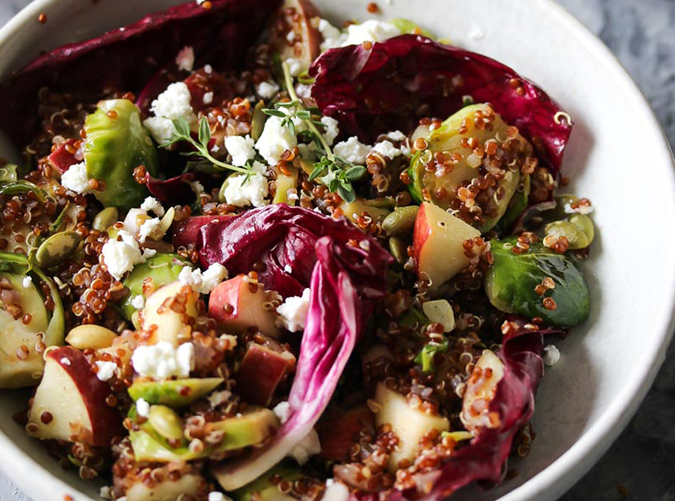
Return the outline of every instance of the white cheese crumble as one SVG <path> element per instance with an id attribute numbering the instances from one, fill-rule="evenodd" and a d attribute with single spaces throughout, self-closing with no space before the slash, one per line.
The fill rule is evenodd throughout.
<path id="1" fill-rule="evenodd" d="M 302 466 L 307 463 L 310 457 L 321 452 L 321 448 L 319 438 L 316 430 L 312 429 L 309 434 L 293 447 L 289 453 L 289 456 L 296 460 L 297 463 Z"/>
<path id="2" fill-rule="evenodd" d="M 310 289 L 308 288 L 303 291 L 302 297 L 288 297 L 282 304 L 277 307 L 277 312 L 279 316 L 278 320 L 280 325 L 292 332 L 300 331 L 304 329 L 306 324 L 306 319 L 309 307 L 310 299 Z"/>
<path id="3" fill-rule="evenodd" d="M 193 270 L 186 266 L 179 273 L 178 279 L 183 285 L 187 285 L 203 294 L 209 294 L 215 287 L 228 278 L 228 271 L 224 266 L 218 263 L 213 263 L 207 270 L 202 273 L 200 269 Z"/>
<path id="4" fill-rule="evenodd" d="M 342 33 L 340 30 L 324 19 L 320 19 L 318 27 L 323 39 L 320 48 L 322 52 L 332 48 L 339 47 L 343 45 L 347 38 L 347 35 Z"/>
<path id="5" fill-rule="evenodd" d="M 578 207 L 574 208 L 571 206 L 571 202 L 564 205 L 564 212 L 567 214 L 573 214 L 578 213 L 583 215 L 587 215 L 593 212 L 593 208 L 592 205 L 583 204 L 579 204 Z"/>
<path id="6" fill-rule="evenodd" d="M 287 263 L 284 267 L 284 271 L 289 274 L 291 274 L 293 271 L 292 267 L 288 264 Z"/>
<path id="7" fill-rule="evenodd" d="M 146 255 L 141 254 L 138 244 L 131 234 L 124 230 L 119 230 L 118 236 L 121 240 L 114 239 L 110 240 L 103 245 L 101 253 L 105 264 L 109 272 L 115 279 L 119 280 L 126 273 L 132 270 L 135 265 L 145 262 Z"/>
<path id="8" fill-rule="evenodd" d="M 157 216 L 161 217 L 165 215 L 165 210 L 160 202 L 155 198 L 149 195 L 144 201 L 139 208 L 146 212 L 154 212 Z"/>
<path id="9" fill-rule="evenodd" d="M 336 138 L 339 134 L 339 122 L 335 119 L 331 117 L 325 117 L 325 116 L 321 118 L 321 123 L 325 126 L 325 131 L 323 134 L 324 137 L 329 146 L 332 146 Z"/>
<path id="10" fill-rule="evenodd" d="M 157 97 L 151 104 L 151 110 L 155 116 L 147 119 L 143 122 L 158 143 L 166 142 L 171 136 L 175 130 L 172 121 L 182 117 L 191 124 L 196 122 L 197 118 L 193 111 L 191 104 L 191 95 L 188 86 L 183 82 L 177 82 L 169 85 L 166 90 Z"/>
<path id="11" fill-rule="evenodd" d="M 267 205 L 268 201 L 264 199 L 269 195 L 269 189 L 267 180 L 260 172 L 252 175 L 238 174 L 229 177 L 227 185 L 223 193 L 226 203 L 240 207 L 250 206 L 259 207 Z"/>
<path id="12" fill-rule="evenodd" d="M 293 150 L 297 145 L 297 138 L 288 127 L 282 125 L 283 118 L 271 116 L 266 122 L 262 133 L 255 146 L 259 153 L 269 165 L 276 165 L 280 160 L 283 154 L 287 150 Z"/>
<path id="13" fill-rule="evenodd" d="M 163 237 L 163 233 L 161 230 L 161 221 L 157 218 L 151 218 L 145 220 L 142 224 L 139 229 L 139 242 L 143 243 L 149 238 L 159 240 Z"/>
<path id="14" fill-rule="evenodd" d="M 140 346 L 133 352 L 131 361 L 135 371 L 140 375 L 150 377 L 154 379 L 161 380 L 175 376 L 179 378 L 187 378 L 194 367 L 194 345 L 190 343 L 181 344 L 178 348 L 174 348 L 171 343 L 162 341 L 154 345 L 144 346 Z"/>
<path id="15" fill-rule="evenodd" d="M 401 32 L 397 27 L 390 23 L 376 20 L 368 20 L 363 23 L 350 25 L 347 29 L 347 37 L 342 46 L 353 45 L 359 45 L 366 41 L 375 42 L 382 42 L 401 34 Z"/>
<path id="16" fill-rule="evenodd" d="M 386 134 L 386 136 L 392 140 L 395 141 L 402 141 L 406 139 L 407 135 L 400 131 L 392 131 Z"/>
<path id="17" fill-rule="evenodd" d="M 22 286 L 27 289 L 31 287 L 32 283 L 32 277 L 30 276 L 25 276 L 22 280 Z"/>
<path id="18" fill-rule="evenodd" d="M 340 482 L 337 482 L 332 479 L 326 479 L 326 489 L 322 498 L 322 501 L 346 501 L 350 498 L 350 493 L 346 485 Z"/>
<path id="19" fill-rule="evenodd" d="M 335 145 L 333 149 L 334 153 L 351 163 L 359 165 L 364 165 L 367 157 L 372 148 L 371 146 L 361 143 L 357 137 L 351 137 L 345 141 L 340 142 Z"/>
<path id="20" fill-rule="evenodd" d="M 180 50 L 175 60 L 176 64 L 180 70 L 191 72 L 193 69 L 195 61 L 195 55 L 194 50 L 191 46 L 187 46 Z"/>
<path id="21" fill-rule="evenodd" d="M 99 496 L 103 499 L 108 499 L 106 500 L 112 499 L 112 487 L 110 486 L 102 486 L 100 489 Z"/>
<path id="22" fill-rule="evenodd" d="M 221 492 L 215 491 L 213 491 L 208 494 L 208 501 L 232 501 L 232 499 Z"/>
<path id="23" fill-rule="evenodd" d="M 299 97 L 304 99 L 312 97 L 311 96 L 311 91 L 312 87 L 311 85 L 303 84 L 299 84 L 297 85 L 296 86 L 296 93 Z"/>
<path id="24" fill-rule="evenodd" d="M 102 381 L 107 381 L 114 375 L 117 368 L 117 363 L 110 361 L 97 361 L 96 364 L 98 370 L 96 374 L 98 379 Z"/>
<path id="25" fill-rule="evenodd" d="M 207 105 L 212 104 L 214 97 L 214 92 L 205 92 L 202 99 L 203 100 L 203 104 Z"/>
<path id="26" fill-rule="evenodd" d="M 386 140 L 376 144 L 373 148 L 373 150 L 379 153 L 383 156 L 388 158 L 393 159 L 400 155 L 401 155 L 401 150 L 397 148 L 389 141 Z"/>
<path id="27" fill-rule="evenodd" d="M 294 58 L 289 58 L 285 60 L 286 64 L 288 65 L 291 76 L 296 77 L 301 73 L 303 68 L 301 63 L 298 59 Z"/>
<path id="28" fill-rule="evenodd" d="M 145 127 L 149 130 L 152 136 L 158 144 L 163 144 L 170 140 L 175 129 L 173 123 L 170 119 L 158 117 L 148 117 L 143 123 Z"/>
<path id="29" fill-rule="evenodd" d="M 207 397 L 210 403 L 214 408 L 225 402 L 229 401 L 232 395 L 231 391 L 225 390 L 221 390 L 223 391 L 218 391 L 214 392 Z"/>
<path id="30" fill-rule="evenodd" d="M 254 144 L 255 146 L 255 141 L 248 135 L 246 136 L 230 136 L 225 139 L 225 146 L 228 152 L 232 157 L 232 164 L 236 166 L 244 166 L 248 161 L 253 159 L 255 155 Z"/>
<path id="31" fill-rule="evenodd" d="M 271 82 L 263 81 L 257 86 L 256 90 L 259 96 L 264 99 L 270 99 L 276 95 L 280 89 L 278 84 Z"/>
<path id="32" fill-rule="evenodd" d="M 140 398 L 135 402 L 137 414 L 142 417 L 146 417 L 146 419 L 149 415 L 150 407 L 149 403 L 142 398 Z"/>
<path id="33" fill-rule="evenodd" d="M 61 177 L 61 185 L 67 189 L 79 194 L 84 194 L 91 191 L 88 184 L 89 179 L 87 174 L 86 163 L 82 161 L 82 163 L 72 165 Z"/>
<path id="34" fill-rule="evenodd" d="M 556 364 L 560 361 L 561 355 L 559 349 L 554 345 L 548 345 L 544 347 L 544 355 L 543 359 L 546 366 L 552 366 Z"/>
<path id="35" fill-rule="evenodd" d="M 273 408 L 273 412 L 278 418 L 282 425 L 287 422 L 291 415 L 289 402 L 285 401 L 282 401 Z"/>
<path id="36" fill-rule="evenodd" d="M 144 308 L 145 304 L 145 300 L 144 296 L 139 294 L 139 295 L 134 296 L 131 301 L 131 306 L 138 310 L 140 310 Z"/>

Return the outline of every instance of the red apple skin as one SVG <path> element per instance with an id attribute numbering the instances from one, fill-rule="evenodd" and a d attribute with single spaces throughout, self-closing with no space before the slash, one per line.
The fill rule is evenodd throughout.
<path id="1" fill-rule="evenodd" d="M 195 245 L 198 238 L 200 229 L 207 224 L 213 221 L 224 221 L 234 216 L 229 214 L 228 215 L 206 216 L 193 216 L 178 222 L 174 227 L 172 242 L 175 247 L 183 246 L 186 247 L 191 244 Z"/>
<path id="2" fill-rule="evenodd" d="M 363 430 L 374 430 L 375 426 L 375 417 L 371 410 L 364 404 L 351 409 L 340 416 L 336 419 L 322 422 L 319 432 L 319 436 L 321 445 L 321 457 L 327 460 L 338 461 L 342 461 L 347 460 L 349 449 L 356 435 Z"/>
<path id="3" fill-rule="evenodd" d="M 234 332 L 242 332 L 254 327 L 267 336 L 276 338 L 280 335 L 280 331 L 275 324 L 275 314 L 264 309 L 263 305 L 267 300 L 267 296 L 260 286 L 257 292 L 251 292 L 247 275 L 238 275 L 238 276 L 221 283 L 210 293 L 208 315 L 213 318 L 222 326 Z"/>
<path id="4" fill-rule="evenodd" d="M 69 139 L 55 150 L 47 157 L 51 165 L 62 174 L 66 172 L 71 166 L 78 163 L 73 153 L 70 153 L 67 148 L 75 150 L 75 139 Z"/>
<path id="5" fill-rule="evenodd" d="M 46 359 L 52 359 L 62 367 L 71 377 L 82 397 L 89 414 L 89 419 L 92 425 L 90 446 L 109 446 L 113 438 L 123 434 L 122 423 L 122 417 L 117 408 L 108 406 L 106 401 L 112 392 L 108 384 L 100 380 L 92 370 L 88 361 L 81 351 L 69 346 L 64 346 L 49 351 Z M 63 359 L 70 361 L 70 365 L 62 363 Z"/>
<path id="6" fill-rule="evenodd" d="M 419 210 L 415 221 L 413 233 L 413 256 L 418 267 L 419 266 L 421 251 L 425 242 L 429 237 L 431 233 L 431 228 L 427 219 L 424 204 L 422 204 Z"/>
<path id="7" fill-rule="evenodd" d="M 264 406 L 268 406 L 278 385 L 289 370 L 293 368 L 295 360 L 287 355 L 273 351 L 261 345 L 254 343 L 250 344 L 238 370 L 235 374 L 236 391 L 247 403 Z"/>

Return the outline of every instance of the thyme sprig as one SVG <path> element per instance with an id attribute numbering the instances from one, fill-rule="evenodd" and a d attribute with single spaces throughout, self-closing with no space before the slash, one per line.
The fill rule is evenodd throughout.
<path id="1" fill-rule="evenodd" d="M 163 148 L 167 148 L 179 142 L 186 142 L 193 146 L 194 150 L 181 153 L 186 156 L 197 156 L 205 159 L 218 168 L 225 169 L 248 175 L 252 173 L 251 165 L 241 166 L 235 166 L 221 161 L 215 158 L 209 150 L 208 145 L 211 139 L 211 133 L 209 124 L 206 117 L 203 116 L 199 124 L 198 141 L 192 137 L 189 123 L 185 118 L 181 117 L 173 120 L 174 130 L 170 139 L 166 142 L 160 145 Z"/>
<path id="2" fill-rule="evenodd" d="M 274 108 L 262 109 L 266 115 L 282 118 L 282 125 L 288 127 L 292 133 L 296 136 L 296 128 L 294 119 L 302 122 L 307 128 L 299 133 L 315 144 L 320 154 L 320 160 L 315 162 L 308 180 L 312 181 L 320 177 L 322 182 L 326 185 L 331 192 L 338 193 L 342 199 L 349 203 L 355 201 L 356 195 L 352 182 L 360 179 L 366 172 L 365 167 L 356 165 L 335 154 L 323 135 L 324 124 L 320 121 L 320 109 L 307 107 L 297 96 L 288 64 L 282 62 L 285 86 L 291 101 L 275 103 Z"/>

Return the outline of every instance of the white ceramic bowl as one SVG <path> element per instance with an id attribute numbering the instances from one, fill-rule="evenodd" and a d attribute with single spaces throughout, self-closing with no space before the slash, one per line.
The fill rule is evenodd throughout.
<path id="1" fill-rule="evenodd" d="M 593 297 L 592 317 L 566 340 L 558 343 L 563 355 L 560 363 L 548 371 L 539 391 L 533 424 L 538 435 L 529 458 L 516 464 L 520 475 L 493 491 L 461 493 L 457 499 L 518 501 L 529 500 L 545 501 L 557 498 L 586 472 L 624 428 L 650 386 L 661 363 L 673 329 L 673 306 L 675 302 L 675 183 L 671 153 L 656 121 L 641 93 L 605 46 L 556 4 L 541 0 L 473 0 L 464 2 L 444 0 L 395 0 L 379 2 L 384 17 L 407 17 L 457 43 L 500 60 L 538 83 L 570 113 L 576 123 L 566 155 L 564 173 L 572 178 L 572 191 L 592 199 L 598 232 L 591 259 L 584 266 Z M 0 31 L 0 76 L 29 62 L 40 50 L 91 37 L 138 19 L 141 15 L 176 4 L 179 0 L 119 0 L 94 3 L 90 0 L 36 0 Z M 66 494 L 77 500 L 98 499 L 98 487 L 65 472 L 11 418 L 26 402 L 26 392 L 1 392 L 0 397 L 0 465 L 13 480 L 37 501 L 62 500 Z M 368 18 L 365 0 L 315 0 L 328 19 Z M 41 11 L 49 16 L 46 26 L 36 22 Z"/>

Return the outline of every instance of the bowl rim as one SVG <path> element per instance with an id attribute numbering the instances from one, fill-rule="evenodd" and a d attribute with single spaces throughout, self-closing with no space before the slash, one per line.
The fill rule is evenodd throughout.
<path id="1" fill-rule="evenodd" d="M 597 421 L 581 435 L 571 447 L 536 475 L 502 496 L 499 501 L 520 501 L 547 498 L 558 498 L 585 474 L 607 450 L 630 421 L 653 383 L 666 357 L 666 352 L 675 331 L 675 277 L 671 277 L 668 290 L 670 310 L 664 310 L 654 323 L 660 338 L 647 354 L 651 364 L 642 364 L 636 377 L 629 381 L 616 396 Z M 580 21 L 564 8 L 553 0 L 538 0 L 555 16 L 558 23 L 562 24 L 579 39 L 592 57 L 605 67 L 605 71 L 614 76 L 615 86 L 621 86 L 627 98 L 637 104 L 645 124 L 651 127 L 649 133 L 663 138 L 661 151 L 654 153 L 671 165 L 668 182 L 675 188 L 675 159 L 668 139 L 651 107 L 631 75 L 606 45 Z M 74 492 L 71 486 L 45 469 L 21 449 L 4 433 L 0 431 L 0 447 L 12 461 L 0 463 L 0 469 L 25 493 L 36 499 L 63 499 L 63 492 L 69 495 L 75 500 L 94 501 L 82 492 Z M 56 4 L 59 0 L 33 0 L 0 29 L 0 45 L 6 44 L 28 23 L 35 20 L 48 5 Z M 669 203 L 671 210 L 675 213 L 675 195 Z"/>

